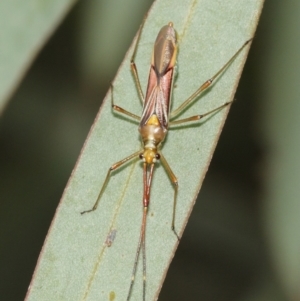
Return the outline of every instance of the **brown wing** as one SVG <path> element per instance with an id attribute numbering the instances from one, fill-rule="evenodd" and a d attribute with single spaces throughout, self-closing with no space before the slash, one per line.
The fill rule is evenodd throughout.
<path id="1" fill-rule="evenodd" d="M 151 68 L 149 76 L 148 87 L 142 114 L 140 125 L 145 125 L 149 119 L 153 114 L 156 114 L 161 126 L 166 130 L 168 129 L 168 125 L 170 106 L 170 99 L 172 86 L 173 68 L 172 68 L 163 76 L 158 80 L 154 70 Z"/>
<path id="2" fill-rule="evenodd" d="M 160 30 L 155 42 L 150 71 L 149 76 L 148 85 L 143 110 L 140 125 L 141 126 L 145 125 L 149 119 L 154 114 L 156 114 L 160 123 L 164 130 L 168 130 L 168 123 L 170 107 L 170 99 L 173 81 L 173 75 L 177 52 L 176 37 L 176 33 L 171 22 Z"/>

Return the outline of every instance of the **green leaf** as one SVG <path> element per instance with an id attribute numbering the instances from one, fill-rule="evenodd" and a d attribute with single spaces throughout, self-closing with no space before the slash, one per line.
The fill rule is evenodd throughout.
<path id="1" fill-rule="evenodd" d="M 113 173 L 96 211 L 82 216 L 81 211 L 89 209 L 93 206 L 105 178 L 108 168 L 114 163 L 137 151 L 141 146 L 137 130 L 137 124 L 113 113 L 110 104 L 111 96 L 108 92 L 86 141 L 80 157 L 69 181 L 45 242 L 26 300 L 126 300 L 139 236 L 142 213 L 142 172 L 141 163 L 136 160 Z M 139 44 L 136 60 L 142 86 L 146 86 L 153 43 L 160 28 L 172 20 L 178 33 L 179 44 L 178 65 L 174 91 L 172 109 L 176 108 L 204 82 L 219 70 L 246 40 L 253 37 L 262 6 L 262 1 L 241 1 L 237 0 L 223 1 L 176 1 L 167 0 L 155 2 L 148 15 Z M 198 123 L 177 127 L 171 130 L 163 146 L 162 151 L 179 181 L 179 189 L 176 213 L 176 228 L 178 233 L 182 234 L 202 183 L 227 114 L 228 109 L 224 109 Z M 177 239 L 171 230 L 172 210 L 174 189 L 163 167 L 159 163 L 154 174 L 146 233 L 147 279 L 146 300 L 156 300 L 178 243 Z M 246 48 L 224 72 L 210 89 L 181 115 L 182 118 L 206 112 L 232 99 L 244 64 L 248 48 Z M 141 115 L 141 106 L 130 69 L 131 47 L 114 80 L 114 99 L 116 104 L 136 114 Z M 142 270 L 140 261 L 137 272 L 131 300 L 142 300 Z M 113 229 L 117 235 L 109 248 L 105 242 Z"/>
<path id="2" fill-rule="evenodd" d="M 40 49 L 47 40 L 53 31 L 59 24 L 69 10 L 76 1 L 72 0 L 2 0 L 0 3 L 0 43 L 1 47 L 0 56 L 0 112 L 2 111 L 9 98 L 14 91 L 36 55 Z"/>

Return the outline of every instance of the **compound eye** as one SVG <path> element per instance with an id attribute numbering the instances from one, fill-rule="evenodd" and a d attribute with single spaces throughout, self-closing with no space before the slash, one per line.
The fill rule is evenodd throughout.
<path id="1" fill-rule="evenodd" d="M 155 156 L 155 157 L 158 161 L 160 158 L 160 154 L 157 153 Z"/>
<path id="2" fill-rule="evenodd" d="M 144 158 L 144 156 L 142 152 L 140 155 L 139 153 L 139 157 L 142 161 Z"/>

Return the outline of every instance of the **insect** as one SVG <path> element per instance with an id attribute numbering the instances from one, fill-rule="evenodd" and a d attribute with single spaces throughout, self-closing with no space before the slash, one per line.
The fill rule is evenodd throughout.
<path id="1" fill-rule="evenodd" d="M 217 73 L 207 80 L 188 98 L 176 109 L 170 113 L 170 107 L 174 75 L 174 68 L 176 63 L 177 51 L 177 44 L 176 33 L 172 21 L 161 28 L 155 42 L 152 57 L 146 93 L 145 98 L 142 90 L 135 61 L 135 57 L 143 26 L 140 28 L 134 49 L 131 59 L 131 68 L 137 88 L 139 96 L 143 104 L 142 115 L 138 116 L 114 104 L 113 93 L 113 86 L 111 87 L 112 95 L 112 109 L 133 119 L 139 121 L 139 131 L 142 142 L 142 149 L 117 162 L 110 167 L 96 201 L 93 207 L 89 210 L 83 211 L 82 214 L 96 210 L 102 195 L 109 181 L 112 172 L 127 162 L 135 158 L 139 157 L 143 163 L 143 212 L 139 240 L 135 257 L 130 285 L 126 301 L 129 301 L 131 296 L 140 252 L 142 249 L 143 273 L 143 301 L 146 301 L 146 260 L 145 233 L 148 209 L 150 202 L 150 193 L 155 164 L 159 161 L 164 167 L 174 187 L 173 210 L 171 228 L 179 241 L 179 236 L 175 229 L 175 217 L 178 188 L 178 181 L 170 166 L 161 151 L 162 144 L 167 134 L 169 126 L 196 121 L 221 109 L 229 105 L 232 102 L 227 102 L 216 108 L 206 113 L 177 120 L 173 120 L 205 90 L 210 87 L 213 82 L 233 61 L 243 49 L 252 39 L 245 42 L 237 51 L 221 68 Z"/>

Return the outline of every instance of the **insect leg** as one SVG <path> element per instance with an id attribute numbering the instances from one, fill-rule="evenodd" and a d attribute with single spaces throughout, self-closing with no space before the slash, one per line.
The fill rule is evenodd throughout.
<path id="1" fill-rule="evenodd" d="M 165 169 L 171 181 L 174 186 L 175 191 L 174 192 L 173 208 L 172 221 L 171 228 L 178 240 L 180 240 L 179 236 L 176 231 L 175 228 L 175 218 L 176 208 L 178 189 L 178 182 L 177 178 L 173 172 L 167 161 L 161 152 L 160 153 L 160 158 L 161 162 Z"/>
<path id="2" fill-rule="evenodd" d="M 247 40 L 236 52 L 222 67 L 215 75 L 203 83 L 191 96 L 187 99 L 176 109 L 170 113 L 170 118 L 173 118 L 178 115 L 206 89 L 211 86 L 211 85 L 218 76 L 230 65 L 244 48 L 247 45 L 252 41 L 252 37 L 251 39 Z"/>
<path id="3" fill-rule="evenodd" d="M 135 58 L 138 46 L 142 31 L 144 25 L 146 20 L 146 17 L 145 17 L 140 27 L 137 38 L 135 44 L 134 50 L 131 59 L 130 64 L 132 73 L 133 73 L 135 84 L 136 84 L 140 100 L 142 105 L 144 104 L 144 97 L 143 90 L 142 90 L 137 69 L 135 62 Z"/>
<path id="4" fill-rule="evenodd" d="M 172 121 L 169 122 L 170 126 L 178 124 L 180 124 L 193 121 L 197 121 L 203 118 L 204 117 L 209 115 L 219 110 L 220 110 L 225 107 L 232 103 L 232 101 L 228 102 L 227 102 L 220 106 L 210 111 L 203 114 L 197 115 L 182 119 L 178 120 Z"/>
<path id="5" fill-rule="evenodd" d="M 136 157 L 140 154 L 140 151 L 138 151 L 125 158 L 120 161 L 119 161 L 114 164 L 109 168 L 104 182 L 98 196 L 96 201 L 92 208 L 88 210 L 82 211 L 81 214 L 87 213 L 96 210 L 99 203 L 101 197 L 110 178 L 111 174 L 111 172 L 115 170 L 130 160 Z"/>
<path id="6" fill-rule="evenodd" d="M 139 121 L 140 121 L 140 116 L 137 116 L 137 115 L 130 112 L 114 104 L 113 91 L 113 86 L 111 83 L 111 105 L 113 110 L 120 113 L 124 114 L 130 117 Z"/>

